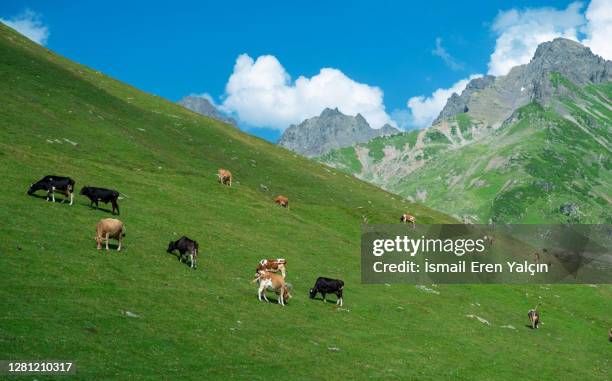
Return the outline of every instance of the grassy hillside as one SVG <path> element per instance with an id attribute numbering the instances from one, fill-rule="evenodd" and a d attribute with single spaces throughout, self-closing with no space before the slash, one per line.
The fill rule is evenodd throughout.
<path id="1" fill-rule="evenodd" d="M 470 120 L 469 114 L 461 114 L 442 124 L 426 130 L 376 139 L 364 144 L 327 154 L 321 161 L 379 185 L 406 198 L 416 200 L 430 207 L 447 212 L 462 220 L 486 222 L 491 220 L 520 223 L 564 222 L 581 223 L 611 223 L 612 164 L 610 160 L 612 143 L 612 82 L 579 88 L 557 73 L 552 73 L 550 79 L 556 90 L 555 101 L 545 108 L 534 102 L 517 110 L 512 117 L 497 130 Z"/>
<path id="2" fill-rule="evenodd" d="M 609 286 L 428 286 L 433 292 L 407 285 L 360 286 L 359 224 L 395 221 L 404 210 L 415 214 L 421 223 L 452 222 L 447 216 L 406 202 L 363 182 L 147 94 L 60 57 L 28 41 L 0 24 L 0 202 L 0 359 L 68 359 L 76 361 L 79 374 L 71 379 L 308 379 L 533 379 L 608 379 L 612 349 L 606 335 L 611 324 L 612 290 Z M 119 189 L 125 196 L 119 203 L 128 232 L 121 253 L 97 251 L 93 240 L 95 223 L 110 213 L 88 209 L 88 200 L 78 195 L 74 206 L 55 204 L 25 194 L 29 184 L 46 174 L 71 175 L 79 187 L 88 184 Z M 293 284 L 293 298 L 286 307 L 258 302 L 251 280 L 257 261 L 270 256 L 288 259 L 288 281 Z M 318 275 L 345 279 L 345 308 L 307 298 L 307 292 Z M 184 234 L 200 241 L 199 270 L 193 271 L 165 252 L 168 241 Z M 526 310 L 540 303 L 544 325 L 538 332 L 526 328 Z M 233 188 L 219 186 L 214 175 L 218 167 L 230 168 L 236 177 Z M 291 199 L 291 211 L 276 207 L 271 200 L 279 193 Z M 488 319 L 490 326 L 466 316 L 472 314 Z"/>

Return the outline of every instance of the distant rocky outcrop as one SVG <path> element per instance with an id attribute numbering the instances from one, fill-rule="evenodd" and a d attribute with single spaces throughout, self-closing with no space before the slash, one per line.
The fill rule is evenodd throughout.
<path id="1" fill-rule="evenodd" d="M 376 137 L 396 134 L 401 131 L 387 124 L 379 129 L 372 129 L 363 116 L 359 114 L 355 116 L 345 115 L 337 109 L 326 108 L 319 116 L 307 119 L 298 125 L 291 125 L 283 134 L 278 144 L 284 147 L 308 157 L 318 156 L 326 153 L 333 149 L 347 147 L 360 143 L 366 142 Z"/>
<path id="2" fill-rule="evenodd" d="M 222 113 L 207 99 L 201 96 L 195 96 L 187 96 L 182 99 L 177 103 L 188 109 L 197 113 L 220 121 L 231 125 L 237 128 L 237 122 L 232 118 L 227 116 Z"/>
<path id="3" fill-rule="evenodd" d="M 590 49 L 577 42 L 562 38 L 558 38 L 552 41 L 543 43 L 539 45 L 531 61 L 527 64 L 514 67 L 507 75 L 498 77 L 488 76 L 471 80 L 461 95 L 453 94 L 448 100 L 445 106 L 433 124 L 434 126 L 461 113 L 468 113 L 471 119 L 493 127 L 498 127 L 517 109 L 533 101 L 537 102 L 543 106 L 549 106 L 555 90 L 551 75 L 556 73 L 580 87 L 590 83 L 596 84 L 612 80 L 612 63 L 592 53 Z M 567 92 L 567 96 L 572 97 L 571 92 Z"/>

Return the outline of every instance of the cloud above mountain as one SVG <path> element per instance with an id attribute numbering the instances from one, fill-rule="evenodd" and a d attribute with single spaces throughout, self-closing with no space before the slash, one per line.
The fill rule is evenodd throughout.
<path id="1" fill-rule="evenodd" d="M 579 2 L 570 3 L 565 9 L 557 9 L 550 7 L 518 9 L 512 9 L 500 12 L 493 21 L 491 29 L 496 37 L 495 48 L 488 63 L 488 74 L 499 76 L 507 74 L 513 66 L 529 63 L 539 44 L 561 37 L 578 41 L 590 47 L 593 52 L 607 59 L 612 59 L 612 45 L 609 41 L 612 37 L 612 0 L 592 0 L 585 9 L 584 4 Z M 429 96 L 422 95 L 411 97 L 407 102 L 407 115 L 401 111 L 395 110 L 393 115 L 400 115 L 409 128 L 427 128 L 437 116 L 453 92 L 460 94 L 470 79 L 480 75 L 474 75 L 469 78 L 460 80 L 448 88 L 437 89 Z M 436 49 L 441 57 L 446 53 L 440 41 L 436 38 Z"/>
<path id="2" fill-rule="evenodd" d="M 0 22 L 1 22 L 14 29 L 31 40 L 41 45 L 45 45 L 49 37 L 49 30 L 47 26 L 43 24 L 41 15 L 33 11 L 26 9 L 24 12 L 14 17 L 8 19 L 0 18 Z"/>
<path id="3" fill-rule="evenodd" d="M 493 23 L 492 30 L 497 36 L 494 52 L 491 54 L 487 72 L 492 75 L 505 75 L 515 66 L 528 63 L 533 56 L 538 45 L 558 37 L 562 37 L 578 41 L 579 28 L 585 23 L 585 18 L 581 11 L 583 4 L 576 2 L 570 4 L 566 9 L 562 10 L 547 7 L 543 8 L 519 10 L 513 9 L 499 13 Z"/>
<path id="4" fill-rule="evenodd" d="M 449 97 L 454 93 L 460 94 L 466 87 L 470 80 L 481 77 L 481 74 L 476 74 L 464 79 L 460 80 L 454 84 L 449 88 L 441 88 L 436 90 L 429 96 L 416 96 L 409 99 L 406 106 L 410 109 L 410 114 L 408 123 L 404 123 L 404 130 L 407 126 L 413 126 L 417 128 L 423 128 L 429 126 L 438 115 L 446 103 Z"/>
<path id="5" fill-rule="evenodd" d="M 283 130 L 292 124 L 297 124 L 308 118 L 318 115 L 326 107 L 337 108 L 343 113 L 349 115 L 361 114 L 373 128 L 379 128 L 387 123 L 397 126 L 386 112 L 383 100 L 383 93 L 380 88 L 357 82 L 335 68 L 322 68 L 319 73 L 309 78 L 300 75 L 294 82 L 276 57 L 271 55 L 262 55 L 255 60 L 246 54 L 242 54 L 237 59 L 232 73 L 227 83 L 221 107 L 223 111 L 237 115 L 240 120 L 254 127 L 268 127 Z"/>
<path id="6" fill-rule="evenodd" d="M 435 41 L 435 49 L 432 50 L 432 54 L 441 58 L 444 62 L 450 69 L 455 71 L 463 69 L 463 64 L 454 58 L 446 49 L 442 44 L 442 38 L 438 37 Z"/>

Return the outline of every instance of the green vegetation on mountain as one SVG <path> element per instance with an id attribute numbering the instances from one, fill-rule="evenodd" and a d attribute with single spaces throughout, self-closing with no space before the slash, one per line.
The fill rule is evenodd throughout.
<path id="1" fill-rule="evenodd" d="M 418 205 L 400 201 L 398 197 L 225 125 L 133 88 L 56 55 L 0 25 L 0 206 L 0 360 L 75 360 L 77 370 L 74 380 L 239 379 L 490 379 L 606 379 L 611 368 L 610 347 L 606 334 L 611 324 L 612 288 L 604 286 L 432 286 L 420 289 L 409 285 L 360 285 L 359 224 L 395 222 L 404 210 L 416 215 L 419 223 L 454 222 L 449 217 Z M 95 250 L 94 224 L 111 213 L 88 208 L 89 201 L 76 194 L 73 207 L 25 195 L 29 184 L 47 174 L 72 176 L 78 184 L 114 188 L 122 192 L 121 217 L 128 229 L 122 252 Z M 284 256 L 288 261 L 288 280 L 293 286 L 293 297 L 286 307 L 258 302 L 252 278 L 257 260 Z M 341 277 L 346 283 L 344 309 L 306 295 L 317 276 Z M 199 270 L 192 270 L 165 252 L 168 242 L 185 234 L 200 242 Z M 544 326 L 538 331 L 527 329 L 526 311 L 539 303 Z M 231 170 L 235 177 L 234 187 L 220 186 L 214 174 L 220 166 Z M 271 200 L 279 193 L 291 199 L 291 211 L 275 206 Z M 489 321 L 488 325 L 466 315 L 476 315 Z M 37 380 L 58 378 L 40 375 Z"/>
<path id="2" fill-rule="evenodd" d="M 544 105 L 534 101 L 515 110 L 509 118 L 494 128 L 471 118 L 469 112 L 456 114 L 430 128 L 373 140 L 345 150 L 342 156 L 333 151 L 319 158 L 320 161 L 378 185 L 392 192 L 470 222 L 547 223 L 612 223 L 610 211 L 612 188 L 612 123 L 612 83 L 608 81 L 579 86 L 558 72 L 552 72 L 547 76 L 553 89 L 549 100 Z M 402 144 L 409 139 L 416 139 L 416 143 L 411 145 Z"/>

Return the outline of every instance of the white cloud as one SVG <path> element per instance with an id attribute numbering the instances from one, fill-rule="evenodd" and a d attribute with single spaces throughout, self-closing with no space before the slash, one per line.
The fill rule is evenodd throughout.
<path id="1" fill-rule="evenodd" d="M 607 59 L 612 59 L 612 0 L 592 0 L 583 13 L 583 3 L 577 2 L 569 4 L 566 9 L 560 10 L 548 7 L 540 8 L 530 8 L 521 10 L 513 9 L 500 12 L 493 22 L 492 29 L 497 36 L 495 47 L 488 64 L 488 74 L 497 75 L 506 75 L 512 67 L 528 63 L 533 56 L 538 45 L 558 37 L 562 37 L 578 41 L 591 48 L 593 52 Z M 408 115 L 394 111 L 393 116 L 397 115 L 401 126 L 422 128 L 429 126 L 443 108 L 448 98 L 454 92 L 460 94 L 471 78 L 478 76 L 472 76 L 468 79 L 460 80 L 448 89 L 442 88 L 435 91 L 428 97 L 423 96 L 413 97 L 408 101 Z M 441 45 L 441 40 L 437 39 L 435 55 L 452 59 Z"/>
<path id="2" fill-rule="evenodd" d="M 506 75 L 512 67 L 523 64 L 528 63 L 533 56 L 538 45 L 558 37 L 562 37 L 578 41 L 578 32 L 585 22 L 585 18 L 581 11 L 583 4 L 578 2 L 573 2 L 564 10 L 558 10 L 550 7 L 520 10 L 513 9 L 499 13 L 493 23 L 492 29 L 498 36 L 496 42 L 495 49 L 490 58 L 488 73 L 494 75 Z"/>
<path id="3" fill-rule="evenodd" d="M 586 11 L 586 15 L 587 24 L 585 28 L 586 38 L 583 43 L 591 48 L 593 52 L 607 59 L 612 59 L 612 0 L 592 0 Z"/>
<path id="4" fill-rule="evenodd" d="M 299 123 L 307 118 L 319 115 L 325 107 L 336 108 L 348 115 L 362 114 L 373 128 L 380 128 L 386 123 L 397 125 L 386 112 L 383 102 L 383 93 L 381 89 L 354 81 L 339 70 L 331 68 L 322 68 L 318 74 L 308 78 L 301 76 L 293 81 L 279 61 L 272 55 L 259 56 L 255 61 L 245 53 L 237 58 L 233 72 L 226 85 L 226 93 L 221 107 L 224 111 L 234 113 L 244 122 L 257 127 L 268 127 L 283 130 L 291 124 Z"/>
<path id="5" fill-rule="evenodd" d="M 477 74 L 475 75 L 471 75 L 469 78 L 458 81 L 449 88 L 441 88 L 436 90 L 429 97 L 421 96 L 416 96 L 409 99 L 406 106 L 410 109 L 411 119 L 410 124 L 417 128 L 421 128 L 428 127 L 438 115 L 443 108 L 450 96 L 454 93 L 460 94 L 466 87 L 470 80 L 481 77 L 483 75 Z"/>
<path id="6" fill-rule="evenodd" d="M 442 45 L 442 38 L 439 37 L 435 39 L 436 47 L 433 51 L 432 49 L 432 54 L 441 58 L 450 69 L 455 70 L 459 70 L 463 69 L 463 64 L 457 61 Z"/>
<path id="7" fill-rule="evenodd" d="M 8 19 L 0 18 L 0 22 L 1 22 L 14 29 L 31 40 L 41 45 L 45 45 L 48 39 L 49 35 L 48 27 L 43 24 L 41 15 L 28 9 L 26 9 L 23 13 L 12 18 Z"/>

